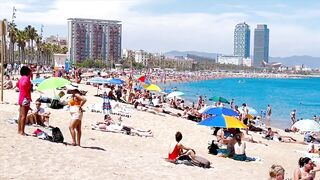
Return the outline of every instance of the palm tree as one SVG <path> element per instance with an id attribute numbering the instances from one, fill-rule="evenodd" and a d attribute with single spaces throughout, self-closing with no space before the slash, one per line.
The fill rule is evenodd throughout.
<path id="1" fill-rule="evenodd" d="M 44 43 L 43 48 L 43 53 L 45 57 L 45 59 L 44 63 L 47 65 L 51 64 L 53 52 L 54 48 L 53 50 L 53 45 L 49 43 Z"/>
<path id="2" fill-rule="evenodd" d="M 30 42 L 32 30 L 32 26 L 30 25 L 27 26 L 27 28 L 26 26 L 24 30 L 26 34 L 26 41 L 28 44 L 28 48 L 27 48 L 29 51 L 30 47 Z M 28 62 L 29 64 L 30 62 L 30 55 L 29 53 Z"/>
<path id="3" fill-rule="evenodd" d="M 38 36 L 37 31 L 33 26 L 30 30 L 29 35 L 31 43 L 31 51 L 32 55 L 31 53 L 32 57 L 31 55 L 32 59 L 32 62 L 34 62 L 34 41 L 39 35 Z"/>
<path id="4" fill-rule="evenodd" d="M 16 41 L 18 45 L 19 49 L 20 64 L 21 63 L 25 63 L 25 49 L 27 38 L 26 32 L 24 31 L 18 30 L 17 33 Z"/>
<path id="5" fill-rule="evenodd" d="M 14 23 L 9 23 L 9 37 L 10 41 L 9 48 L 10 53 L 9 56 L 9 63 L 13 63 L 15 58 L 14 54 L 14 50 L 15 44 L 17 40 L 17 35 L 18 29 L 16 28 L 16 24 Z"/>
<path id="6" fill-rule="evenodd" d="M 35 40 L 37 48 L 37 52 L 36 55 L 37 53 L 37 58 L 36 60 L 37 64 L 43 64 L 41 56 L 43 50 L 43 46 L 42 37 L 40 36 L 36 36 Z"/>

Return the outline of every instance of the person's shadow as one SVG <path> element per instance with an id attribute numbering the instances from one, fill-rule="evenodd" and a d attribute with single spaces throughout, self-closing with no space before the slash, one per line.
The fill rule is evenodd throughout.
<path id="1" fill-rule="evenodd" d="M 92 146 L 91 147 L 89 146 L 80 146 L 85 149 L 90 149 L 97 150 L 106 151 L 104 148 Z"/>
<path id="2" fill-rule="evenodd" d="M 79 146 L 82 148 L 87 149 L 91 149 L 96 150 L 107 151 L 103 148 L 94 146 Z M 74 145 L 70 143 L 64 142 L 63 144 L 67 146 L 74 146 Z"/>

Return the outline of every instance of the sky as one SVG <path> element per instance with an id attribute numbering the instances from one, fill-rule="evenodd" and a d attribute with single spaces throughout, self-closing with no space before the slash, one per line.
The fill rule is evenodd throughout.
<path id="1" fill-rule="evenodd" d="M 190 50 L 228 54 L 233 54 L 233 38 L 234 28 L 237 23 L 244 22 L 250 25 L 251 33 L 251 55 L 253 55 L 253 45 L 254 29 L 257 24 L 267 24 L 270 31 L 270 56 L 275 57 L 282 57 L 296 55 L 303 55 L 320 56 L 320 1 L 315 0 L 221 0 L 0 0 L 1 4 L 0 9 L 0 19 L 6 18 L 11 22 L 13 5 L 17 9 L 15 21 L 20 29 L 30 24 L 35 27 L 40 34 L 41 23 L 44 25 L 43 31 L 43 36 L 58 35 L 67 38 L 67 18 L 95 18 L 121 21 L 122 25 L 122 48 L 138 50 L 142 49 L 152 52 L 166 52 L 172 50 L 179 50 L 183 51 Z"/>

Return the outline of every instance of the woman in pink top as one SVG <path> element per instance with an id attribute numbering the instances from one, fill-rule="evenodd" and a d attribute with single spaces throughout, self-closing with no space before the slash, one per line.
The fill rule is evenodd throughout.
<path id="1" fill-rule="evenodd" d="M 31 97 L 31 89 L 32 87 L 30 79 L 31 71 L 27 66 L 23 66 L 20 71 L 21 78 L 18 81 L 16 85 L 19 90 L 19 98 L 18 103 L 20 106 L 19 114 L 18 129 L 18 134 L 25 135 L 25 131 L 24 133 L 25 127 L 26 117 L 30 107 Z"/>

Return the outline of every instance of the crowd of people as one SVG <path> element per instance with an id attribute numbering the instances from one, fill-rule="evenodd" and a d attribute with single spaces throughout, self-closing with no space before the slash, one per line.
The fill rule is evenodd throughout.
<path id="1" fill-rule="evenodd" d="M 209 116 L 199 111 L 207 106 L 205 104 L 206 97 L 199 96 L 198 101 L 191 106 L 186 105 L 184 100 L 176 96 L 169 98 L 164 94 L 156 93 L 140 88 L 143 84 L 129 76 L 127 83 L 119 85 L 97 84 L 91 84 L 103 90 L 103 94 L 97 96 L 107 96 L 108 99 L 128 104 L 139 110 L 157 114 L 162 114 L 175 116 L 198 122 Z M 280 133 L 269 128 L 255 126 L 255 121 L 257 117 L 251 117 L 247 104 L 243 103 L 240 110 L 233 98 L 230 103 L 230 108 L 239 114 L 236 118 L 248 127 L 243 131 L 236 128 L 220 128 L 215 129 L 215 134 L 217 138 L 216 155 L 222 157 L 228 157 L 238 161 L 253 161 L 258 159 L 249 157 L 246 154 L 247 145 L 245 141 L 252 143 L 258 143 L 268 145 L 262 142 L 254 140 L 252 136 L 249 135 L 249 131 L 264 133 L 264 139 L 288 143 L 298 143 L 305 144 L 305 142 L 299 142 L 295 139 L 289 136 L 278 135 Z M 33 75 L 32 70 L 26 66 L 22 66 L 20 69 L 21 76 L 16 85 L 19 90 L 19 94 L 18 103 L 20 107 L 19 111 L 18 134 L 25 135 L 25 124 L 36 124 L 42 126 L 49 125 L 50 112 L 46 112 L 41 106 L 41 98 L 35 101 L 36 108 L 30 108 L 32 85 L 31 80 Z M 75 87 L 67 89 L 73 94 L 67 104 L 71 115 L 69 128 L 72 139 L 72 145 L 81 146 L 81 123 L 83 115 L 83 107 L 87 100 L 81 93 L 79 89 Z M 152 137 L 154 133 L 150 130 L 144 130 L 123 124 L 121 121 L 115 122 L 109 114 L 105 114 L 104 120 L 93 125 L 94 128 L 104 131 L 117 132 L 147 137 Z M 187 156 L 187 157 L 196 162 L 196 151 L 181 144 L 182 132 L 177 132 L 175 136 L 177 142 L 174 148 L 168 155 L 168 159 L 172 161 L 180 160 Z M 314 169 L 315 165 L 308 159 L 303 158 L 299 160 L 300 169 L 295 170 L 294 179 L 313 179 L 318 169 Z M 284 179 L 284 169 L 279 165 L 273 165 L 270 170 L 270 179 Z M 271 105 L 268 105 L 266 112 L 266 123 L 269 127 L 272 113 Z M 5 88 L 9 89 L 14 87 L 9 75 L 6 76 Z M 72 78 L 79 83 L 81 80 L 81 71 L 76 70 Z M 291 112 L 291 120 L 293 124 L 296 122 L 296 111 Z M 217 101 L 213 107 L 226 107 L 225 103 Z M 64 70 L 54 76 L 63 77 L 67 74 Z M 314 148 L 311 151 L 315 153 Z M 173 91 L 177 91 L 176 87 Z"/>

